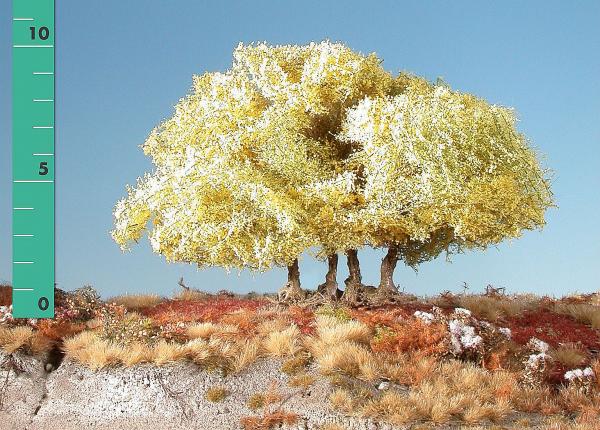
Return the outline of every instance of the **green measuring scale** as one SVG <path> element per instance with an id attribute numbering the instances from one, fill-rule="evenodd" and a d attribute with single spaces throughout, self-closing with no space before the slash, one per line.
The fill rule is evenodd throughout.
<path id="1" fill-rule="evenodd" d="M 54 153 L 55 123 L 54 26 L 54 0 L 13 0 L 12 97 L 12 126 L 13 210 L 12 220 L 13 272 L 13 317 L 18 318 L 54 318 L 54 198 L 55 158 Z"/>

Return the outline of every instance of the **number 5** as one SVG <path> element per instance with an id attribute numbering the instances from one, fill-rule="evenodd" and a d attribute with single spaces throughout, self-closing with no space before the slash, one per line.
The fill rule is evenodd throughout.
<path id="1" fill-rule="evenodd" d="M 39 175 L 45 175 L 48 173 L 47 162 L 40 162 L 39 173 Z"/>

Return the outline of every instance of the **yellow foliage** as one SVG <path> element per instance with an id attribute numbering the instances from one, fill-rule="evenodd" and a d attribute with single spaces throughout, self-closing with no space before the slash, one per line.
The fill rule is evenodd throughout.
<path id="1" fill-rule="evenodd" d="M 523 230 L 543 227 L 545 210 L 553 204 L 548 179 L 523 135 L 516 131 L 513 111 L 404 73 L 395 77 L 384 69 L 376 54 L 362 55 L 339 43 L 326 41 L 302 46 L 292 45 L 241 44 L 234 50 L 231 70 L 194 76 L 192 92 L 178 102 L 172 117 L 155 127 L 142 147 L 156 168 L 127 190 L 127 196 L 115 205 L 113 238 L 123 249 L 141 237 L 147 227 L 152 248 L 170 261 L 189 262 L 204 266 L 266 270 L 275 265 L 287 266 L 307 249 L 316 248 L 319 256 L 366 246 L 396 246 L 405 262 L 414 266 L 445 251 L 452 252 L 471 247 L 483 247 L 520 235 Z"/>

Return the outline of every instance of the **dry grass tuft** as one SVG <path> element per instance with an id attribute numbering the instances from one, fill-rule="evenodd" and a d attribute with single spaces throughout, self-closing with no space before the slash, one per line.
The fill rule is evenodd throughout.
<path id="1" fill-rule="evenodd" d="M 184 346 L 162 340 L 151 347 L 136 341 L 125 347 L 99 337 L 96 332 L 86 331 L 64 341 L 63 348 L 66 356 L 95 370 L 109 366 L 122 365 L 128 367 L 145 362 L 152 362 L 157 365 L 162 365 L 183 359 L 188 351 Z"/>
<path id="2" fill-rule="evenodd" d="M 110 303 L 114 303 L 118 305 L 123 306 L 130 310 L 137 310 L 154 306 L 160 303 L 165 300 L 165 299 L 158 295 L 154 294 L 129 294 L 112 297 L 107 301 Z"/>
<path id="3" fill-rule="evenodd" d="M 380 376 L 380 367 L 377 362 L 373 353 L 369 351 L 366 347 L 349 341 L 344 342 L 336 345 L 317 348 L 313 345 L 313 355 L 321 373 L 325 375 L 329 375 L 338 372 L 351 376 L 370 381 L 374 380 Z"/>
<path id="4" fill-rule="evenodd" d="M 412 354 L 400 354 L 391 362 L 385 362 L 382 366 L 382 375 L 395 382 L 404 385 L 418 385 L 427 377 L 433 373 L 438 363 L 438 358 L 431 356 L 422 357 L 418 354 Z"/>
<path id="5" fill-rule="evenodd" d="M 323 425 L 317 430 L 346 430 L 346 427 L 343 427 L 342 425 L 334 423 L 327 423 Z"/>
<path id="6" fill-rule="evenodd" d="M 304 373 L 293 376 L 289 379 L 288 384 L 291 387 L 295 387 L 299 388 L 306 389 L 310 386 L 316 381 L 316 377 L 313 375 Z"/>
<path id="7" fill-rule="evenodd" d="M 288 375 L 294 375 L 298 373 L 303 371 L 309 363 L 310 360 L 308 355 L 302 354 L 297 356 L 290 358 L 286 360 L 282 363 L 281 370 L 284 373 Z"/>
<path id="8" fill-rule="evenodd" d="M 186 348 L 178 343 L 168 342 L 164 340 L 161 340 L 152 346 L 151 354 L 153 361 L 156 365 L 162 365 L 175 362 L 185 357 L 187 352 Z"/>
<path id="9" fill-rule="evenodd" d="M 532 305 L 525 299 L 518 297 L 513 298 L 509 297 L 492 297 L 476 295 L 468 295 L 464 296 L 456 296 L 455 299 L 459 307 L 465 308 L 471 311 L 475 317 L 491 321 L 496 321 L 502 317 L 510 317 L 518 315 L 529 308 Z"/>
<path id="10" fill-rule="evenodd" d="M 372 329 L 365 324 L 361 322 L 353 320 L 343 322 L 331 316 L 318 315 L 316 320 L 317 326 L 317 333 L 320 339 L 327 345 L 336 345 L 348 341 L 367 344 L 372 336 Z"/>
<path id="11" fill-rule="evenodd" d="M 5 351 L 10 354 L 27 347 L 34 334 L 32 327 L 22 326 L 11 328 L 0 328 L 0 347 Z"/>
<path id="12" fill-rule="evenodd" d="M 231 361 L 231 369 L 235 374 L 245 369 L 257 360 L 260 355 L 261 349 L 260 341 L 256 339 L 248 339 L 239 344 L 239 348 L 237 352 Z"/>
<path id="13" fill-rule="evenodd" d="M 419 419 L 420 416 L 415 407 L 407 397 L 396 392 L 390 391 L 375 399 L 368 401 L 361 410 L 361 414 L 366 417 L 384 419 L 396 425 L 401 425 Z"/>
<path id="14" fill-rule="evenodd" d="M 280 316 L 273 319 L 268 319 L 264 320 L 257 325 L 256 330 L 259 335 L 265 336 L 272 332 L 282 331 L 290 326 L 290 322 L 285 317 Z"/>
<path id="15" fill-rule="evenodd" d="M 513 411 L 509 401 L 503 400 L 496 403 L 488 403 L 482 404 L 477 402 L 467 407 L 462 417 L 465 422 L 472 423 L 479 423 L 486 420 L 496 422 L 504 418 Z"/>
<path id="16" fill-rule="evenodd" d="M 551 350 L 550 354 L 553 359 L 570 368 L 574 368 L 579 366 L 583 364 L 587 359 L 587 354 L 579 347 L 575 345 L 568 345 L 562 345 L 555 349 Z"/>
<path id="17" fill-rule="evenodd" d="M 294 413 L 288 412 L 282 409 L 282 405 L 284 401 L 277 389 L 277 385 L 273 382 L 264 394 L 256 394 L 251 397 L 249 401 L 249 407 L 252 409 L 263 409 L 262 414 L 257 416 L 243 417 L 240 422 L 244 430 L 267 430 L 275 428 L 279 428 L 284 425 L 291 426 L 295 424 L 298 419 L 298 415 Z"/>
<path id="18" fill-rule="evenodd" d="M 134 342 L 127 347 L 123 352 L 121 356 L 121 361 L 124 366 L 129 367 L 142 363 L 154 361 L 154 352 L 151 348 L 144 344 L 138 342 Z"/>
<path id="19" fill-rule="evenodd" d="M 82 364 L 85 364 L 93 370 L 97 370 L 105 367 L 119 364 L 124 354 L 123 348 L 111 342 L 99 338 L 97 334 L 93 332 L 83 332 L 75 336 L 64 341 L 63 348 L 66 356 Z"/>
<path id="20" fill-rule="evenodd" d="M 265 395 L 262 393 L 256 393 L 252 395 L 251 395 L 247 402 L 247 404 L 248 408 L 254 411 L 260 409 L 265 406 Z"/>
<path id="21" fill-rule="evenodd" d="M 595 329 L 600 329 L 600 306 L 589 304 L 573 304 L 557 303 L 554 307 L 555 312 L 561 314 L 570 316 L 577 321 L 590 326 Z"/>
<path id="22" fill-rule="evenodd" d="M 551 390 L 547 387 L 520 387 L 520 389 L 514 392 L 511 398 L 511 402 L 516 409 L 523 412 L 540 412 L 546 415 L 556 414 L 560 411 L 560 407 L 552 394 Z"/>
<path id="23" fill-rule="evenodd" d="M 297 353 L 300 349 L 300 332 L 296 325 L 290 325 L 287 329 L 280 331 L 272 332 L 264 339 L 263 344 L 264 349 L 269 355 L 277 357 L 291 356 Z"/>
<path id="24" fill-rule="evenodd" d="M 233 337 L 239 333 L 239 330 L 237 326 L 228 324 L 217 324 L 210 322 L 204 322 L 200 323 L 196 323 L 192 324 L 186 328 L 186 335 L 191 339 L 206 339 L 218 335 L 222 337 Z"/>
<path id="25" fill-rule="evenodd" d="M 453 360 L 436 364 L 436 368 L 406 394 L 390 391 L 368 401 L 362 406 L 361 415 L 384 420 L 398 425 L 418 421 L 430 421 L 434 423 L 447 423 L 458 418 L 470 423 L 477 423 L 485 420 L 498 421 L 512 413 L 510 398 L 516 389 L 516 378 L 508 372 L 497 372 L 492 374 L 471 364 Z"/>
<path id="26" fill-rule="evenodd" d="M 9 354 L 19 351 L 33 355 L 39 355 L 48 352 L 54 345 L 53 341 L 38 331 L 34 332 L 32 328 L 27 326 L 20 326 L 11 328 L 0 327 L 0 348 Z"/>
<path id="27" fill-rule="evenodd" d="M 355 404 L 354 399 L 349 391 L 345 389 L 339 388 L 333 391 L 329 397 L 329 401 L 334 408 L 347 414 L 352 414 L 355 408 Z"/>
<path id="28" fill-rule="evenodd" d="M 253 417 L 243 417 L 240 422 L 244 430 L 268 430 L 281 427 L 282 425 L 291 426 L 298 422 L 298 415 L 294 413 L 278 409 L 277 410 L 265 413 L 261 416 Z"/>
<path id="29" fill-rule="evenodd" d="M 191 289 L 182 289 L 172 296 L 174 300 L 189 301 L 197 301 L 205 299 L 210 296 L 209 294 L 199 290 Z"/>
<path id="30" fill-rule="evenodd" d="M 205 397 L 208 401 L 215 403 L 223 401 L 229 394 L 228 390 L 225 388 L 221 386 L 216 386 L 218 387 L 213 387 L 209 388 L 206 392 Z"/>

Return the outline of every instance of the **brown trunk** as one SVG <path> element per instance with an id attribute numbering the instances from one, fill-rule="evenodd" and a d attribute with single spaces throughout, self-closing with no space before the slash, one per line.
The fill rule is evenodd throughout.
<path id="1" fill-rule="evenodd" d="M 350 249 L 346 251 L 348 270 L 349 268 L 349 275 L 345 282 L 346 287 L 344 293 L 344 300 L 351 303 L 356 303 L 358 298 L 359 291 L 362 284 L 362 277 L 360 271 L 360 264 L 358 258 L 358 254 L 356 249 Z"/>
<path id="2" fill-rule="evenodd" d="M 300 284 L 300 277 L 298 259 L 295 259 L 292 265 L 288 266 L 288 284 L 291 291 L 297 292 L 302 292 Z"/>
<path id="3" fill-rule="evenodd" d="M 398 290 L 394 284 L 393 277 L 394 272 L 398 259 L 398 248 L 395 246 L 390 246 L 386 255 L 382 260 L 381 267 L 381 277 L 379 287 L 378 289 L 379 293 L 384 294 L 397 293 Z"/>
<path id="4" fill-rule="evenodd" d="M 362 278 L 360 270 L 360 264 L 358 258 L 357 250 L 353 249 L 346 250 L 347 259 L 347 263 L 349 271 L 349 277 L 345 281 L 346 284 L 352 283 L 353 284 L 362 284 Z"/>
<path id="5" fill-rule="evenodd" d="M 336 276 L 337 276 L 338 256 L 337 254 L 332 254 L 328 256 L 328 271 L 325 277 L 325 283 L 319 285 L 318 290 L 320 292 L 326 297 L 331 300 L 337 299 L 337 295 L 338 287 Z"/>
<path id="6" fill-rule="evenodd" d="M 288 281 L 286 285 L 278 293 L 278 297 L 280 301 L 289 303 L 299 301 L 305 299 L 306 297 L 304 290 L 301 289 L 300 282 L 300 275 L 299 270 L 298 259 L 295 259 L 293 263 L 288 266 Z"/>

